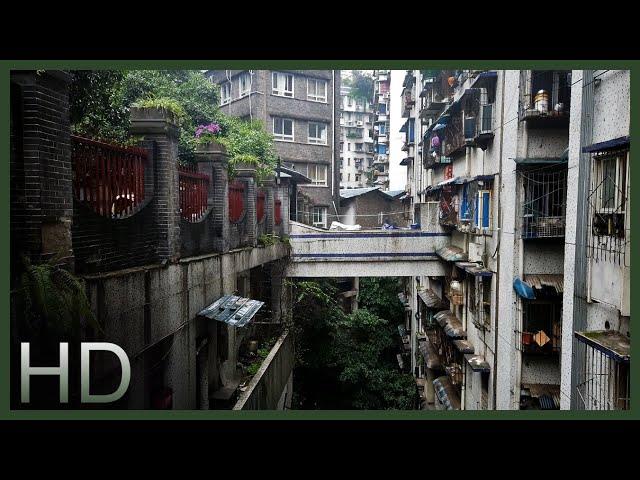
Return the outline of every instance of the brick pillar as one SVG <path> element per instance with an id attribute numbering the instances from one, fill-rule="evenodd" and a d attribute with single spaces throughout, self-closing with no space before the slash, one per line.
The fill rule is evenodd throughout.
<path id="1" fill-rule="evenodd" d="M 270 179 L 263 182 L 263 186 L 265 191 L 265 233 L 269 234 L 273 234 L 276 230 L 275 226 L 274 209 L 274 202 L 275 180 Z"/>
<path id="2" fill-rule="evenodd" d="M 70 144 L 69 93 L 70 74 L 62 71 L 48 70 L 42 72 L 30 71 L 11 71 L 11 145 L 10 168 L 11 247 L 12 261 L 19 261 L 19 254 L 23 253 L 35 260 L 57 256 L 60 261 L 73 265 L 73 255 L 71 230 L 73 207 L 71 150 Z"/>
<path id="3" fill-rule="evenodd" d="M 247 237 L 247 246 L 256 246 L 257 242 L 256 200 L 257 189 L 256 182 L 256 168 L 250 165 L 243 164 L 236 167 L 236 178 L 241 181 L 245 182 L 247 188 L 246 191 L 246 213 L 245 217 Z"/>
<path id="4" fill-rule="evenodd" d="M 228 172 L 228 155 L 224 146 L 217 143 L 212 143 L 204 145 L 199 145 L 195 153 L 198 164 L 198 170 L 209 175 L 211 180 L 208 205 L 213 207 L 210 223 L 215 239 L 215 249 L 219 252 L 225 252 L 229 250 L 230 237 L 229 228 Z"/>
<path id="5" fill-rule="evenodd" d="M 159 260 L 172 260 L 179 257 L 180 245 L 179 184 L 179 175 L 177 170 L 179 129 L 176 119 L 172 113 L 163 109 L 153 108 L 131 108 L 131 135 L 142 135 L 145 141 L 154 141 L 156 146 L 154 172 L 155 178 L 154 201 L 155 222 L 158 239 L 157 255 Z"/>

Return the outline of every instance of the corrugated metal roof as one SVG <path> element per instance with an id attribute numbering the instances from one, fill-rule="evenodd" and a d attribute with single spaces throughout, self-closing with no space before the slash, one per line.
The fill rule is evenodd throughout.
<path id="1" fill-rule="evenodd" d="M 560 386 L 552 384 L 523 384 L 522 387 L 527 390 L 530 396 L 537 399 L 541 409 L 549 410 L 558 409 L 560 408 Z"/>
<path id="2" fill-rule="evenodd" d="M 473 371 L 488 372 L 490 371 L 490 366 L 483 356 L 479 355 L 471 354 L 467 354 L 463 356 Z"/>
<path id="3" fill-rule="evenodd" d="M 390 197 L 395 198 L 405 193 L 405 190 L 395 190 L 393 191 L 384 191 L 382 192 Z"/>
<path id="4" fill-rule="evenodd" d="M 458 247 L 450 245 L 441 248 L 436 251 L 436 254 L 444 260 L 449 261 L 455 262 L 460 261 L 467 261 L 468 257 L 468 254 Z"/>
<path id="5" fill-rule="evenodd" d="M 531 274 L 526 274 L 523 279 L 527 284 L 533 288 L 537 289 L 541 289 L 545 286 L 555 288 L 556 292 L 560 295 L 563 291 L 564 277 L 562 274 L 539 274 L 535 275 Z"/>
<path id="6" fill-rule="evenodd" d="M 449 310 L 444 310 L 435 314 L 433 318 L 443 329 L 446 334 L 450 337 L 455 338 L 466 338 L 467 335 L 460 320 L 456 317 L 454 313 Z"/>
<path id="7" fill-rule="evenodd" d="M 257 312 L 264 304 L 264 302 L 232 295 L 225 295 L 198 313 L 198 316 L 223 322 L 236 327 L 243 327 L 252 319 Z"/>
<path id="8" fill-rule="evenodd" d="M 432 308 L 442 308 L 445 304 L 442 299 L 439 298 L 432 289 L 425 289 L 418 290 L 418 297 L 424 302 L 427 307 Z"/>
<path id="9" fill-rule="evenodd" d="M 447 410 L 460 410 L 460 400 L 457 393 L 449 380 L 446 376 L 437 377 L 433 382 L 435 392 L 439 400 Z"/>
<path id="10" fill-rule="evenodd" d="M 440 358 L 436 350 L 430 340 L 428 338 L 423 341 L 419 341 L 419 349 L 421 353 L 425 363 L 425 367 L 432 369 L 439 369 L 441 366 Z"/>
<path id="11" fill-rule="evenodd" d="M 461 340 L 454 340 L 453 343 L 454 345 L 458 350 L 459 351 L 464 354 L 472 354 L 476 351 L 475 350 L 473 346 L 468 340 L 464 339 L 459 339 Z"/>
<path id="12" fill-rule="evenodd" d="M 356 197 L 368 193 L 372 191 L 379 190 L 379 187 L 364 187 L 366 188 L 340 189 L 340 197 L 346 199 Z"/>
<path id="13" fill-rule="evenodd" d="M 623 136 L 610 140 L 593 144 L 588 146 L 583 147 L 583 152 L 588 153 L 601 152 L 628 146 L 630 143 L 630 136 Z"/>

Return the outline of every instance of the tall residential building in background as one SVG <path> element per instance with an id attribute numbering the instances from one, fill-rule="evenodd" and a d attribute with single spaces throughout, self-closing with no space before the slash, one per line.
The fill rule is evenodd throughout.
<path id="1" fill-rule="evenodd" d="M 373 147 L 374 152 L 373 169 L 373 185 L 379 186 L 384 190 L 389 190 L 389 155 L 390 101 L 390 90 L 391 74 L 390 70 L 374 70 L 374 94 L 373 103 L 374 117 L 373 136 L 374 140 Z"/>
<path id="2" fill-rule="evenodd" d="M 373 133 L 374 117 L 371 99 L 350 96 L 351 87 L 342 84 L 341 90 L 340 135 L 340 188 L 345 189 L 358 188 L 372 186 L 375 180 L 373 175 L 374 159 L 374 142 Z"/>
<path id="3" fill-rule="evenodd" d="M 220 86 L 220 107 L 223 112 L 247 120 L 260 120 L 274 137 L 276 149 L 280 157 L 282 166 L 295 171 L 309 178 L 311 182 L 300 187 L 296 197 L 292 199 L 291 210 L 292 220 L 312 225 L 326 228 L 338 214 L 339 192 L 339 172 L 336 168 L 340 131 L 337 127 L 340 101 L 340 70 L 220 70 L 206 72 L 209 77 Z"/>
<path id="4" fill-rule="evenodd" d="M 402 108 L 407 190 L 406 204 L 407 221 L 432 235 L 448 236 L 447 245 L 436 250 L 443 267 L 442 274 L 405 277 L 408 315 L 405 337 L 410 348 L 406 360 L 424 391 L 424 409 L 567 409 L 610 410 L 630 408 L 630 217 L 629 213 L 630 71 L 596 70 L 510 70 L 506 71 L 444 70 L 407 70 L 403 82 Z"/>

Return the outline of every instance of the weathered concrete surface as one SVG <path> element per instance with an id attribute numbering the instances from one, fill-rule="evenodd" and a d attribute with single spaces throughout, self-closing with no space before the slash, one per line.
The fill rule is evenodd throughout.
<path id="1" fill-rule="evenodd" d="M 329 277 L 443 275 L 443 270 L 435 251 L 449 242 L 448 234 L 440 232 L 426 232 L 418 230 L 372 230 L 350 231 L 329 231 L 312 227 L 291 221 L 291 232 L 290 237 L 292 249 L 291 262 L 287 271 L 288 277 Z"/>
<path id="2" fill-rule="evenodd" d="M 196 326 L 194 321 L 198 312 L 224 294 L 229 294 L 236 290 L 237 275 L 250 269 L 288 256 L 288 246 L 279 243 L 267 247 L 239 249 L 222 254 L 213 254 L 187 258 L 165 266 L 152 265 L 100 274 L 86 276 L 87 291 L 92 307 L 104 329 L 104 339 L 117 344 L 125 350 L 131 362 L 132 374 L 130 390 L 127 396 L 127 408 L 140 409 L 148 407 L 148 380 L 144 374 L 149 366 L 145 364 L 145 354 L 162 340 L 173 336 L 170 348 L 165 358 L 166 368 L 163 382 L 174 391 L 173 409 L 196 409 Z M 235 364 L 235 355 L 229 360 Z M 215 364 L 208 367 L 214 369 L 218 368 Z M 103 369 L 108 372 L 109 364 Z M 277 392 L 279 399 L 282 389 Z"/>
<path id="3" fill-rule="evenodd" d="M 246 391 L 241 394 L 233 410 L 268 410 L 283 409 L 291 404 L 291 382 L 294 359 L 294 352 L 293 337 L 286 331 L 277 341 L 255 375 L 251 380 Z M 288 388 L 288 395 L 283 395 Z"/>

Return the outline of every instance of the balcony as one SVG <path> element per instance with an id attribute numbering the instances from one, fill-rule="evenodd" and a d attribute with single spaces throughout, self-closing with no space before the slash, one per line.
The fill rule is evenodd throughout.
<path id="1" fill-rule="evenodd" d="M 579 368 L 576 385 L 576 400 L 577 408 L 583 410 L 628 410 L 630 406 L 630 337 L 618 331 L 606 330 L 574 332 L 576 353 L 583 361 Z"/>
<path id="2" fill-rule="evenodd" d="M 526 121 L 528 125 L 537 128 L 556 128 L 567 127 L 569 123 L 571 92 L 571 71 L 532 71 L 526 70 L 521 72 L 521 93 L 519 103 L 519 121 Z"/>
<path id="3" fill-rule="evenodd" d="M 415 104 L 415 99 L 411 90 L 405 90 L 402 96 L 402 117 L 405 118 L 409 117 L 412 109 Z"/>
<path id="4" fill-rule="evenodd" d="M 524 195 L 524 201 L 522 205 L 522 230 L 521 234 L 523 239 L 548 238 L 563 238 L 565 234 L 566 200 L 567 182 L 567 170 L 563 167 L 558 167 L 553 171 L 520 171 Z"/>

